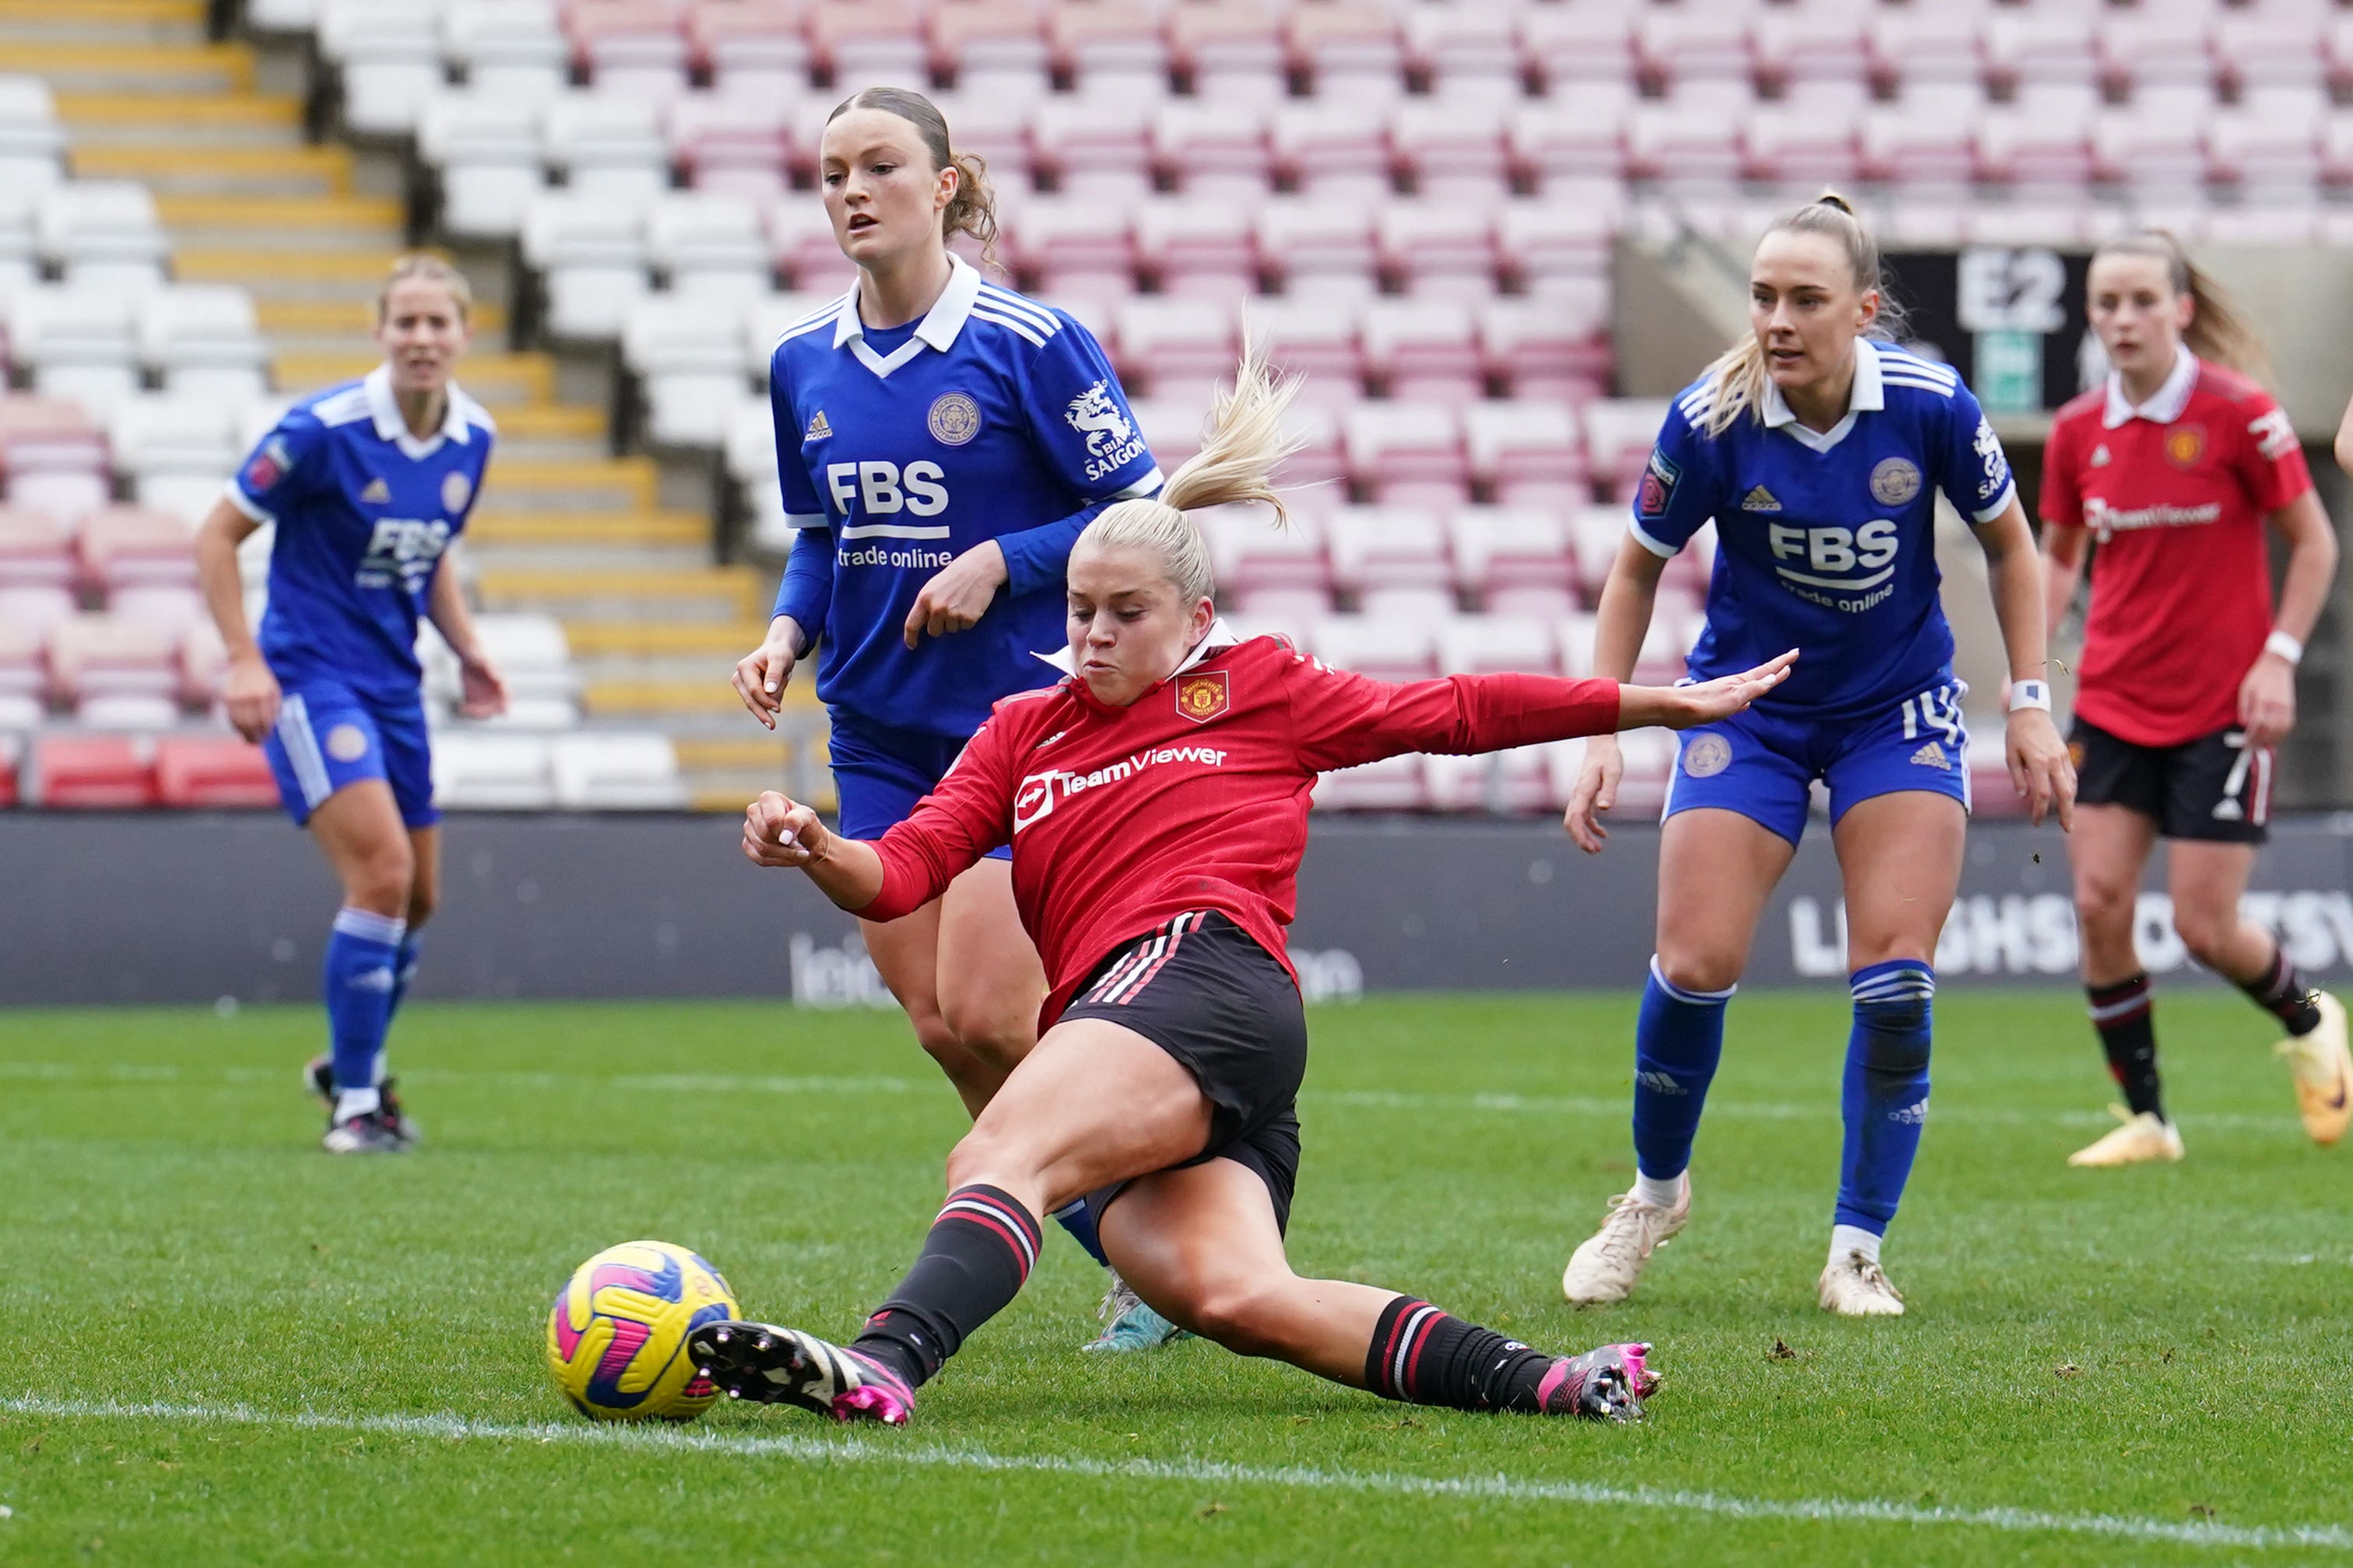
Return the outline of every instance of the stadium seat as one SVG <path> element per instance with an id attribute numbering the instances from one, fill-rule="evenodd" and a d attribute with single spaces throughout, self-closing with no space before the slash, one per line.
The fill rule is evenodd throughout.
<path id="1" fill-rule="evenodd" d="M 1392 160 L 1386 113 L 1381 108 L 1342 101 L 1312 100 L 1279 106 L 1271 119 L 1269 135 L 1281 175 L 1304 195 L 1369 204 L 1386 200 L 1392 190 Z"/>
<path id="2" fill-rule="evenodd" d="M 1482 304 L 1478 312 L 1479 345 L 1486 374 L 1518 398 L 1580 405 L 1597 396 L 1611 368 L 1611 351 L 1608 335 L 1608 285 L 1603 279 L 1560 278 L 1535 298 L 1500 298 Z"/>
<path id="3" fill-rule="evenodd" d="M 1165 22 L 1172 65 L 1198 100 L 1237 111 L 1271 105 L 1288 95 L 1286 49 L 1276 10 L 1254 0 L 1195 0 L 1169 10 Z"/>
<path id="4" fill-rule="evenodd" d="M 215 399 L 167 395 L 132 397 L 116 409 L 110 425 L 116 470 L 129 479 L 131 495 L 142 505 L 179 521 L 184 547 L 188 534 L 220 497 L 223 476 L 234 469 L 241 453 L 230 404 Z"/>
<path id="5" fill-rule="evenodd" d="M 156 510 L 116 505 L 95 511 L 83 521 L 78 537 L 79 560 L 87 583 L 102 585 L 110 595 L 121 589 L 142 586 L 193 587 L 196 580 L 190 525 L 180 517 Z"/>
<path id="6" fill-rule="evenodd" d="M 1327 406 L 1294 401 L 1285 413 L 1283 424 L 1285 437 L 1298 442 L 1297 449 L 1281 464 L 1277 471 L 1278 482 L 1290 491 L 1285 500 L 1295 513 L 1322 515 L 1346 501 L 1347 459 L 1339 421 Z"/>
<path id="7" fill-rule="evenodd" d="M 1297 292 L 1252 307 L 1250 319 L 1253 336 L 1266 344 L 1271 360 L 1286 374 L 1301 377 L 1296 396 L 1302 405 L 1335 409 L 1354 405 L 1361 396 L 1364 364 L 1356 310 L 1345 302 L 1324 300 L 1321 288 L 1302 297 Z"/>
<path id="8" fill-rule="evenodd" d="M 174 735 L 158 738 L 154 745 L 153 766 L 157 800 L 164 806 L 187 809 L 270 808 L 280 804 L 274 776 L 261 748 L 236 737 Z"/>
<path id="9" fill-rule="evenodd" d="M 1495 199 L 1508 193 L 1510 163 L 1505 135 L 1507 112 L 1517 93 L 1511 98 L 1489 97 L 1406 100 L 1390 120 L 1390 137 L 1399 170 L 1428 197 L 1453 200 Z"/>
<path id="10" fill-rule="evenodd" d="M 1630 89 L 1637 79 L 1639 62 L 1631 8 L 1605 5 L 1567 5 L 1526 7 L 1523 12 L 1523 44 L 1527 61 L 1544 85 L 1547 99 L 1577 100 L 1589 88 L 1611 93 L 1621 88 Z"/>
<path id="11" fill-rule="evenodd" d="M 931 8 L 927 23 L 932 47 L 932 68 L 955 78 L 960 97 L 967 101 L 981 100 L 1032 102 L 1050 88 L 1051 58 L 1039 0 L 944 0 Z M 962 126 L 951 117 L 951 131 L 962 140 Z"/>
<path id="12" fill-rule="evenodd" d="M 55 608 L 56 600 L 63 596 L 62 590 L 53 588 L 35 589 L 0 587 L 0 696 L 20 702 L 42 702 L 47 685 L 43 656 L 47 627 L 62 617 Z M 19 609 L 39 601 L 48 604 L 48 619 L 40 619 Z M 71 613 L 69 600 L 65 613 Z"/>
<path id="13" fill-rule="evenodd" d="M 1408 9 L 1405 18 L 1409 66 L 1427 83 L 1431 96 L 1442 101 L 1505 105 L 1525 96 L 1525 74 L 1515 18 L 1508 9 L 1469 5 L 1420 5 Z"/>
<path id="14" fill-rule="evenodd" d="M 1153 153 L 1161 176 L 1192 198 L 1226 198 L 1256 204 L 1273 183 L 1273 155 L 1267 139 L 1264 112 L 1247 103 L 1230 103 L 1219 99 L 1198 101 L 1176 100 L 1162 106 L 1152 119 L 1151 134 Z"/>
<path id="15" fill-rule="evenodd" d="M 1452 405 L 1433 400 L 1397 401 L 1363 402 L 1342 412 L 1340 425 L 1353 488 L 1375 500 L 1449 507 L 1470 500 L 1470 466 L 1462 447 L 1460 419 Z"/>
<path id="16" fill-rule="evenodd" d="M 1424 809 L 1428 804 L 1422 757 L 1409 754 L 1391 757 L 1359 766 L 1324 773 L 1314 788 L 1313 805 L 1316 809 L 1409 811 Z"/>
<path id="17" fill-rule="evenodd" d="M 1555 675 L 1559 671 L 1557 636 L 1552 622 L 1535 616 L 1488 614 L 1455 617 L 1440 627 L 1437 642 L 1438 668 L 1445 673 L 1481 674 L 1513 672 Z"/>
<path id="18" fill-rule="evenodd" d="M 445 49 L 449 58 L 459 68 L 470 90 L 479 97 L 529 107 L 564 91 L 568 79 L 570 48 L 559 26 L 556 10 L 551 0 L 468 0 L 443 7 Z"/>
<path id="19" fill-rule="evenodd" d="M 1451 609 L 1452 573 L 1438 513 L 1414 506 L 1374 506 L 1340 507 L 1325 518 L 1326 546 L 1335 586 L 1344 592 L 1360 595 L 1388 589 L 1438 590 Z"/>
<path id="20" fill-rule="evenodd" d="M 320 15 L 317 35 L 320 56 L 338 71 L 343 126 L 353 135 L 370 138 L 405 137 L 414 132 L 424 103 L 447 82 L 438 16 L 436 8 L 385 5 L 379 0 L 329 0 Z"/>
<path id="21" fill-rule="evenodd" d="M 689 803 L 670 739 L 657 734 L 614 734 L 588 732 L 556 737 L 549 748 L 555 805 L 567 809 L 680 809 Z"/>
<path id="22" fill-rule="evenodd" d="M 694 66 L 709 73 L 715 87 L 723 92 L 773 96 L 783 101 L 805 93 L 809 86 L 809 48 L 797 0 L 696 0 L 689 16 L 687 33 Z"/>
<path id="23" fill-rule="evenodd" d="M 53 690 L 61 700 L 75 704 L 90 696 L 120 694 L 150 695 L 177 690 L 176 638 L 171 632 L 143 622 L 101 614 L 71 616 L 52 626 L 47 637 L 47 656 Z"/>
<path id="24" fill-rule="evenodd" d="M 1436 811 L 1516 815 L 1548 810 L 1553 803 L 1547 746 L 1532 745 L 1473 756 L 1432 755 L 1423 758 L 1423 773 L 1429 805 Z"/>
<path id="25" fill-rule="evenodd" d="M 648 259 L 637 205 L 611 195 L 563 193 L 544 195 L 533 203 L 522 231 L 522 258 L 540 276 L 544 292 L 544 327 L 558 341 L 610 341 L 619 336 L 631 310 L 649 290 Z"/>
<path id="26" fill-rule="evenodd" d="M 54 809 L 141 809 L 158 805 L 157 782 L 149 748 L 142 742 L 130 736 L 52 734 L 40 737 L 34 745 L 33 768 L 37 783 L 37 804 Z"/>
<path id="27" fill-rule="evenodd" d="M 1198 199 L 1155 201 L 1140 209 L 1134 230 L 1140 259 L 1163 293 L 1236 305 L 1257 292 L 1259 266 L 1250 211 L 1235 202 Z"/>
<path id="28" fill-rule="evenodd" d="M 1377 0 L 1335 0 L 1332 4 L 1292 5 L 1284 10 L 1283 31 L 1293 68 L 1311 79 L 1315 98 L 1366 102 L 1404 93 L 1407 54 L 1396 16 Z"/>
<path id="29" fill-rule="evenodd" d="M 1051 292 L 1077 277 L 1113 276 L 1122 279 L 1122 294 L 1131 289 L 1135 253 L 1132 221 L 1123 205 L 1053 196 L 1025 201 L 1008 226 L 1018 264 L 1038 275 L 1042 291 Z"/>
<path id="30" fill-rule="evenodd" d="M 1391 398 L 1456 402 L 1483 395 L 1485 380 L 1470 306 L 1457 300 L 1406 300 L 1383 299 L 1366 307 L 1360 325 L 1367 371 L 1381 381 Z"/>
<path id="31" fill-rule="evenodd" d="M 129 181 L 75 180 L 55 184 L 37 196 L 34 212 L 40 253 L 72 286 L 124 293 L 138 293 L 163 282 L 169 248 L 152 195 L 144 184 Z"/>
<path id="32" fill-rule="evenodd" d="M 149 294 L 137 304 L 135 327 L 141 360 L 159 376 L 164 388 L 174 395 L 213 401 L 224 407 L 242 406 L 267 395 L 269 354 L 249 295 L 243 289 L 177 283 Z"/>
<path id="33" fill-rule="evenodd" d="M 0 591 L 31 588 L 68 588 L 77 578 L 72 536 L 65 526 L 46 511 L 22 507 L 0 507 Z"/>
<path id="34" fill-rule="evenodd" d="M 1819 94 L 1805 101 L 1761 106 L 1748 116 L 1743 132 L 1745 171 L 1750 179 L 1767 182 L 1843 185 L 1854 181 L 1860 170 L 1859 103 L 1852 110 L 1831 108 L 1820 102 Z"/>
<path id="35" fill-rule="evenodd" d="M 748 395 L 739 320 L 694 298 L 660 294 L 643 299 L 632 308 L 622 334 L 623 363 L 639 384 L 640 427 L 646 438 L 659 447 L 719 447 L 724 441 L 728 420 Z M 765 400 L 757 406 L 765 418 Z"/>
<path id="36" fill-rule="evenodd" d="M 543 189 L 538 95 L 507 96 L 478 89 L 438 94 L 426 104 L 419 121 L 418 150 L 426 163 L 438 172 L 442 226 L 459 238 L 499 240 L 519 236 L 525 215 Z"/>
<path id="37" fill-rule="evenodd" d="M 476 623 L 480 647 L 495 668 L 499 669 L 512 697 L 522 700 L 570 700 L 577 697 L 581 684 L 562 624 L 552 616 L 532 613 L 495 613 L 478 616 Z"/>
<path id="38" fill-rule="evenodd" d="M 1118 361 L 1124 383 L 1147 387 L 1156 397 L 1180 396 L 1198 411 L 1207 405 L 1206 391 L 1213 383 L 1232 377 L 1239 351 L 1233 321 L 1223 307 L 1207 300 L 1147 297 L 1132 300 L 1121 307 L 1113 319 Z M 1161 459 L 1163 471 L 1172 471 L 1168 461 Z"/>
<path id="39" fill-rule="evenodd" d="M 1958 5 L 1882 6 L 1872 15 L 1865 29 L 1873 68 L 1883 83 L 1901 95 L 1926 81 L 1966 84 L 1972 92 L 1978 91 L 1985 71 L 1983 24 L 1976 7 Z"/>
<path id="40" fill-rule="evenodd" d="M 141 382 L 131 309 L 135 295 L 100 286 L 26 289 L 8 303 L 7 333 L 11 354 L 19 364 L 29 367 L 32 387 L 47 395 L 71 400 L 101 418 L 138 390 Z"/>
<path id="41" fill-rule="evenodd" d="M 1381 210 L 1377 220 L 1382 268 L 1402 291 L 1419 298 L 1455 299 L 1475 303 L 1490 298 L 1496 289 L 1497 254 L 1492 221 L 1482 207 L 1456 204 L 1451 190 L 1444 199 L 1432 196 L 1392 203 Z"/>
<path id="42" fill-rule="evenodd" d="M 1062 0 L 1049 9 L 1047 30 L 1056 66 L 1071 77 L 1081 95 L 1092 100 L 1124 97 L 1133 101 L 1155 101 L 1166 95 L 1169 64 L 1166 45 L 1153 7 L 1138 0 Z"/>
<path id="43" fill-rule="evenodd" d="M 1532 401 L 1468 403 L 1462 409 L 1464 441 L 1473 480 L 1503 505 L 1575 505 L 1590 500 L 1590 483 L 1584 447 L 1573 410 L 1563 402 Z"/>
<path id="44" fill-rule="evenodd" d="M 1352 200 L 1283 195 L 1268 200 L 1257 212 L 1256 237 L 1268 270 L 1282 279 L 1288 300 L 1342 306 L 1368 300 L 1379 291 L 1374 215 L 1364 204 Z M 1352 345 L 1349 377 L 1356 375 Z M 1353 346 L 1355 331 L 1351 321 L 1346 335 Z"/>
<path id="45" fill-rule="evenodd" d="M 1576 558 L 1570 551 L 1568 526 L 1560 511 L 1552 509 L 1475 506 L 1460 509 L 1451 515 L 1449 532 L 1455 578 L 1464 592 L 1492 614 L 1553 614 L 1575 606 L 1579 578 Z"/>
<path id="46" fill-rule="evenodd" d="M 687 91 L 691 50 L 670 0 L 567 0 L 565 20 L 577 71 L 601 93 L 667 101 Z"/>
<path id="47" fill-rule="evenodd" d="M 1058 190 L 1068 198 L 1127 205 L 1145 198 L 1153 190 L 1152 126 L 1158 100 L 1058 96 L 1038 105 L 1030 125 L 1038 166 L 1052 174 Z M 1070 5 L 1057 15 L 1067 15 L 1082 7 Z"/>
<path id="48" fill-rule="evenodd" d="M 547 101 L 543 124 L 543 146 L 547 163 L 565 176 L 567 189 L 576 201 L 600 203 L 626 211 L 642 206 L 670 187 L 670 160 L 658 104 L 644 99 L 599 91 L 562 93 Z"/>
<path id="49" fill-rule="evenodd" d="M 1630 499 L 1635 484 L 1646 464 L 1668 410 L 1666 399 L 1603 399 L 1584 406 L 1583 416 L 1591 466 L 1596 479 L 1612 499 Z"/>
<path id="50" fill-rule="evenodd" d="M 447 809 L 545 810 L 556 804 L 547 741 L 536 735 L 448 730 L 437 737 L 432 756 L 436 801 Z"/>
<path id="51" fill-rule="evenodd" d="M 13 807 L 18 803 L 20 793 L 20 773 L 24 746 L 20 735 L 7 732 L 12 726 L 0 721 L 0 808 Z M 5 696 L 0 696 L 0 712 L 5 712 Z"/>
<path id="52" fill-rule="evenodd" d="M 1277 530 L 1261 508 L 1236 507 L 1205 510 L 1198 519 L 1209 541 L 1217 582 L 1239 595 L 1271 588 L 1305 590 L 1329 595 L 1333 584 L 1320 525 L 1311 517 L 1294 516 L 1288 527 Z"/>
<path id="53" fill-rule="evenodd" d="M 789 105 L 773 93 L 741 91 L 691 92 L 670 102 L 663 125 L 671 154 L 687 183 L 702 191 L 739 195 L 758 203 L 784 199 L 791 187 L 787 172 Z"/>
<path id="54" fill-rule="evenodd" d="M 1992 13 L 1985 36 L 1988 73 L 1992 79 L 2012 83 L 2022 98 L 2031 89 L 2052 84 L 2087 88 L 2096 86 L 2100 73 L 2095 22 L 2090 14 L 2056 7 L 2004 8 Z M 2137 28 L 2147 24 L 2137 17 L 2132 26 Z"/>
<path id="55" fill-rule="evenodd" d="M 925 85 L 930 71 L 930 47 L 923 29 L 923 7 L 910 0 L 807 0 L 806 21 L 815 66 L 829 73 L 836 83 L 904 82 Z M 848 87 L 838 96 L 848 97 Z"/>

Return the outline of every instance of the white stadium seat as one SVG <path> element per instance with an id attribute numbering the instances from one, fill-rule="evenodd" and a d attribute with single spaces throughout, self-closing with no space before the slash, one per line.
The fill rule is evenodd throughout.
<path id="1" fill-rule="evenodd" d="M 556 804 L 548 741 L 534 734 L 453 730 L 441 732 L 435 740 L 432 760 L 436 800 L 443 808 L 545 810 Z"/>
<path id="2" fill-rule="evenodd" d="M 558 736 L 550 746 L 555 805 L 567 809 L 679 809 L 689 803 L 670 740 L 659 734 L 617 734 L 591 731 Z"/>

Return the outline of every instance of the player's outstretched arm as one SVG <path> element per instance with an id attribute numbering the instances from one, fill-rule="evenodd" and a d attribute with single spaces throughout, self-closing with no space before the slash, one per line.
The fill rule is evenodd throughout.
<path id="1" fill-rule="evenodd" d="M 884 866 L 880 855 L 870 843 L 833 834 L 808 805 L 795 802 L 777 792 L 768 790 L 747 807 L 743 846 L 747 858 L 759 866 L 803 870 L 837 906 L 854 912 L 869 908 L 880 894 L 884 883 Z"/>
<path id="2" fill-rule="evenodd" d="M 194 545 L 201 590 L 229 658 L 224 697 L 229 721 L 243 739 L 258 743 L 266 738 L 277 721 L 280 702 L 280 686 L 258 649 L 246 616 L 237 554 L 238 545 L 259 527 L 258 522 L 227 500 L 217 501 L 198 530 Z"/>
<path id="3" fill-rule="evenodd" d="M 1747 671 L 1703 682 L 1666 689 L 1629 685 L 1620 687 L 1620 731 L 1655 726 L 1679 730 L 1720 721 L 1740 712 L 1786 679 L 1790 668 L 1800 655 L 1793 648 Z"/>

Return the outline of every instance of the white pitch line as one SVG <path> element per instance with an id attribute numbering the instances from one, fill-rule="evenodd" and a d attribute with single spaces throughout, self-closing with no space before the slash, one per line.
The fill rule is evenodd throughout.
<path id="1" fill-rule="evenodd" d="M 100 1402 L 19 1397 L 0 1400 L 0 1413 L 58 1419 L 141 1419 L 209 1425 L 371 1433 L 436 1439 L 634 1447 L 774 1458 L 810 1465 L 848 1464 L 1161 1481 L 1592 1507 L 1632 1508 L 1725 1518 L 1973 1528 L 2010 1533 L 2052 1533 L 2220 1548 L 2353 1550 L 2353 1533 L 2339 1526 L 2253 1526 L 2182 1522 L 2102 1514 L 2059 1514 L 2016 1508 L 1926 1508 L 1873 1500 L 1745 1498 L 1712 1492 L 1492 1477 L 1429 1477 L 1407 1473 L 1240 1465 L 1207 1460 L 1101 1459 L 1059 1455 L 1011 1455 L 934 1444 L 739 1435 L 697 1428 L 476 1421 L 455 1415 L 344 1415 L 310 1412 L 274 1413 L 240 1405 Z"/>

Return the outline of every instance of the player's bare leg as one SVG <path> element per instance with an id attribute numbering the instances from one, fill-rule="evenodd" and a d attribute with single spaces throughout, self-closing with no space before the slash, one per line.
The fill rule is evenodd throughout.
<path id="1" fill-rule="evenodd" d="M 2335 997 L 2306 985 L 2273 933 L 2242 919 L 2240 903 L 2255 858 L 2255 845 L 2178 840 L 2169 847 L 2169 877 L 2177 929 L 2193 959 L 2230 979 L 2284 1026 L 2286 1032 L 2274 1050 L 2289 1067 L 2306 1132 L 2317 1144 L 2331 1145 L 2343 1137 L 2353 1118 L 2353 1057 L 2348 1057 L 2345 1011 Z"/>
<path id="2" fill-rule="evenodd" d="M 333 1044 L 330 1072 L 333 1092 L 330 1126 L 322 1146 L 335 1153 L 393 1152 L 408 1146 L 396 1115 L 387 1114 L 379 1085 L 379 1066 L 416 875 L 415 851 L 387 783 L 364 778 L 335 791 L 312 812 L 308 825 L 343 887 L 343 900 L 327 953 L 326 997 Z M 316 1064 L 308 1074 L 316 1087 Z"/>
<path id="3" fill-rule="evenodd" d="M 1748 817 L 1715 807 L 1675 813 L 1662 828 L 1657 952 L 1637 1032 L 1636 1136 L 1638 1168 L 1634 1185 L 1611 1199 L 1602 1226 L 1575 1251 L 1563 1276 L 1563 1295 L 1574 1305 L 1599 1305 L 1623 1300 L 1632 1291 L 1651 1253 L 1683 1228 L 1690 1211 L 1689 1154 L 1720 1048 L 1724 1005 L 1741 972 L 1766 901 L 1794 856 L 1794 846 Z"/>
<path id="4" fill-rule="evenodd" d="M 966 1049 L 947 1025 L 938 997 L 940 902 L 936 901 L 901 920 L 886 923 L 860 921 L 860 935 L 879 973 L 904 1012 L 922 1048 L 941 1067 L 970 1116 L 976 1117 L 1006 1079 L 1004 1070 Z"/>
<path id="5" fill-rule="evenodd" d="M 2121 1124 L 2069 1157 L 2071 1166 L 2100 1168 L 2182 1158 L 2180 1135 L 2164 1113 L 2157 1057 L 2152 986 L 2136 952 L 2135 923 L 2140 880 L 2158 834 L 2156 819 L 2126 805 L 2105 804 L 2078 806 L 2068 843 L 2081 946 L 2081 963 L 2091 1020 L 2125 1103 L 2112 1108 Z"/>
<path id="6" fill-rule="evenodd" d="M 1845 1125 L 1841 1185 L 1829 1258 L 1817 1293 L 1824 1309 L 1849 1316 L 1901 1316 L 1903 1300 L 1879 1265 L 1880 1238 L 1893 1218 L 1917 1151 L 1926 1114 L 1936 948 L 1957 889 L 1966 837 L 1966 814 L 1959 801 L 1937 791 L 1905 790 L 1864 799 L 1849 807 L 1834 828 L 1848 918 L 1848 952 L 1854 1005 L 1842 1099 Z"/>

